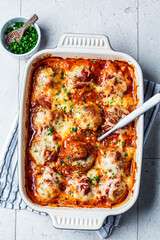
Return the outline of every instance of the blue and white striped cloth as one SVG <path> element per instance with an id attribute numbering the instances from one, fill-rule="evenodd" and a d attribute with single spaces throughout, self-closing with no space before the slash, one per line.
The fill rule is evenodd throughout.
<path id="1" fill-rule="evenodd" d="M 19 190 L 18 184 L 17 167 L 17 158 L 18 128 L 18 115 L 17 115 L 5 143 L 0 156 L 0 206 L 6 208 L 23 210 L 25 209 L 30 210 L 35 213 L 36 211 L 27 206 L 23 201 L 20 195 Z M 102 239 L 105 238 L 111 234 L 113 227 L 118 225 L 121 215 L 111 216 L 107 217 L 101 229 L 97 231 L 98 234 Z M 157 105 L 145 113 L 144 128 L 144 144 L 146 141 L 158 111 L 159 106 Z M 149 81 L 144 79 L 144 97 L 145 101 L 147 100 L 160 91 L 160 85 Z M 42 214 L 46 215 L 43 213 L 38 213 Z"/>

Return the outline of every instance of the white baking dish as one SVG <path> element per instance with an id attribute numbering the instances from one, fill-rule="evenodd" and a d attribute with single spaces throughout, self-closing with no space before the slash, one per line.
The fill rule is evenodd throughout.
<path id="1" fill-rule="evenodd" d="M 69 57 L 86 58 L 91 58 L 114 59 L 124 60 L 134 65 L 138 86 L 139 84 L 138 91 L 139 105 L 143 104 L 143 81 L 142 72 L 140 67 L 138 63 L 130 56 L 126 54 L 120 52 L 116 52 L 111 49 L 107 36 L 97 35 L 66 34 L 62 36 L 57 48 L 44 50 L 37 53 L 29 60 L 26 66 L 22 85 L 22 89 L 20 106 L 19 123 L 19 143 L 18 154 L 19 176 L 19 187 L 21 195 L 26 204 L 37 211 L 44 212 L 48 213 L 52 218 L 53 224 L 56 228 L 73 229 L 82 229 L 95 230 L 99 229 L 102 225 L 105 218 L 110 215 L 116 215 L 124 212 L 131 208 L 135 202 L 138 196 L 140 183 L 141 169 L 142 160 L 143 140 L 143 116 L 140 116 L 137 122 L 137 133 L 138 137 L 137 142 L 137 151 L 136 158 L 137 166 L 136 181 L 134 187 L 134 191 L 132 195 L 129 200 L 122 205 L 111 209 L 103 208 L 95 208 L 91 209 L 85 208 L 78 209 L 70 208 L 63 207 L 55 208 L 40 206 L 32 202 L 27 195 L 25 187 L 25 157 L 26 141 L 27 133 L 25 124 L 26 124 L 27 109 L 26 105 L 28 98 L 28 86 L 33 65 L 37 60 L 37 58 L 41 58 L 48 54 L 52 56 L 56 56 L 65 58 Z"/>

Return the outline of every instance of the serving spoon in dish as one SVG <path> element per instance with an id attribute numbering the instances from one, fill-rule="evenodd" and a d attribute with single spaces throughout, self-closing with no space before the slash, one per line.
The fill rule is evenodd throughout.
<path id="1" fill-rule="evenodd" d="M 99 141 L 103 141 L 102 140 L 113 132 L 123 127 L 132 121 L 136 118 L 141 115 L 147 111 L 151 108 L 155 106 L 156 104 L 160 103 L 160 93 L 158 93 L 136 109 L 125 117 L 126 118 L 121 119 L 113 128 L 104 134 L 100 137 L 98 139 Z"/>
<path id="2" fill-rule="evenodd" d="M 11 42 L 12 42 L 16 40 L 18 42 L 20 41 L 24 34 L 27 29 L 38 20 L 38 17 L 35 13 L 24 25 L 24 26 L 16 30 L 14 30 L 7 34 L 5 41 L 8 46 Z"/>

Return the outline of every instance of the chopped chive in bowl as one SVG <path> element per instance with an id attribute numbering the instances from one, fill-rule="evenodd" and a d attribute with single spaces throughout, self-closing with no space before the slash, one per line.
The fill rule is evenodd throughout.
<path id="1" fill-rule="evenodd" d="M 35 46 L 38 40 L 38 34 L 36 30 L 33 26 L 30 26 L 25 32 L 20 42 L 15 41 L 10 43 L 8 47 L 8 50 L 13 53 L 16 54 L 23 54 L 28 52 L 32 50 Z M 16 30 L 22 27 L 25 23 L 26 22 L 15 22 L 13 26 L 9 27 L 5 33 L 7 37 L 7 35 L 8 33 L 14 30 Z"/>

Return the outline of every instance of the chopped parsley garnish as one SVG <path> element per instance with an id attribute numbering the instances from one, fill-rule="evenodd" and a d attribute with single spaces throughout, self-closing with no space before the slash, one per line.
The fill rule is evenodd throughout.
<path id="1" fill-rule="evenodd" d="M 48 132 L 47 136 L 51 136 L 53 132 L 54 129 L 53 126 L 52 127 L 48 128 L 50 127 L 47 127 L 47 132 Z"/>
<path id="2" fill-rule="evenodd" d="M 98 184 L 100 180 L 98 175 L 97 177 L 96 175 L 95 179 L 97 182 Z"/>
<path id="3" fill-rule="evenodd" d="M 61 79 L 65 78 L 64 77 L 64 73 L 63 68 L 61 74 Z"/>
<path id="4" fill-rule="evenodd" d="M 95 148 L 99 149 L 101 147 L 94 145 Z"/>
<path id="5" fill-rule="evenodd" d="M 61 147 L 61 145 L 59 145 L 57 149 L 57 151 L 59 151 Z"/>
<path id="6" fill-rule="evenodd" d="M 76 133 L 77 132 L 77 128 L 74 128 L 73 126 L 72 131 Z"/>

